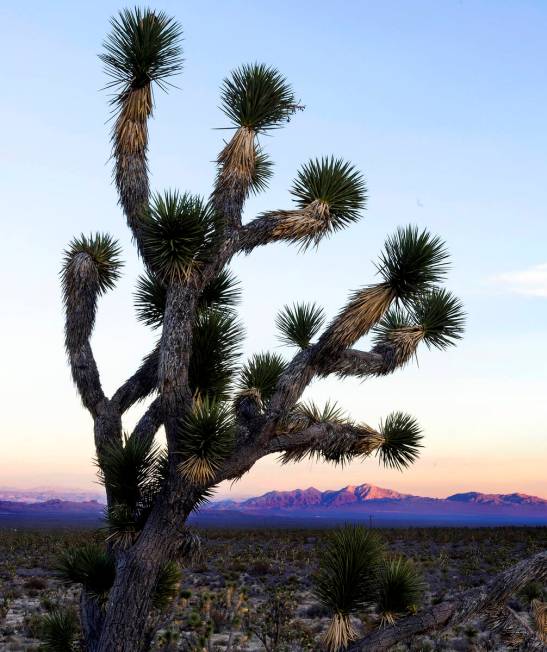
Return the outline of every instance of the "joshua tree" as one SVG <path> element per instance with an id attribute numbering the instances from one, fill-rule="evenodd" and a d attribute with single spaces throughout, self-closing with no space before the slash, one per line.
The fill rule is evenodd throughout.
<path id="1" fill-rule="evenodd" d="M 233 132 L 218 155 L 212 193 L 208 199 L 180 192 L 151 193 L 147 174 L 148 120 L 152 116 L 154 87 L 167 90 L 170 78 L 181 70 L 180 26 L 163 13 L 139 9 L 122 11 L 114 20 L 100 57 L 111 80 L 113 119 L 112 139 L 115 182 L 122 208 L 145 269 L 136 289 L 137 317 L 161 333 L 156 346 L 110 398 L 104 394 L 90 343 L 99 296 L 112 289 L 121 271 L 120 250 L 113 238 L 104 234 L 76 237 L 66 250 L 62 274 L 66 320 L 66 348 L 74 382 L 93 419 L 97 461 L 107 494 L 108 548 L 111 564 L 96 550 L 65 560 L 67 574 L 83 584 L 82 621 L 88 650 L 134 652 L 147 646 L 167 583 L 177 581 L 170 563 L 190 548 L 186 519 L 222 480 L 240 478 L 264 455 L 279 453 L 283 464 L 313 456 L 336 465 L 375 454 L 383 465 L 404 469 L 418 457 L 421 430 L 414 418 L 399 412 L 387 416 L 377 429 L 347 418 L 332 403 L 322 408 L 300 400 L 313 378 L 328 376 L 370 378 L 390 374 L 413 360 L 421 343 L 443 350 L 461 337 L 464 318 L 460 302 L 441 286 L 448 268 L 448 252 L 440 238 L 410 225 L 389 236 L 377 262 L 378 280 L 353 292 L 348 301 L 325 327 L 323 310 L 307 302 L 283 309 L 277 322 L 282 339 L 297 349 L 291 361 L 270 353 L 259 353 L 237 367 L 242 332 L 235 308 L 240 290 L 227 267 L 234 256 L 280 241 L 308 250 L 359 219 L 368 201 L 363 175 L 343 159 L 327 157 L 303 164 L 292 186 L 293 208 L 268 211 L 242 224 L 242 211 L 248 196 L 265 190 L 273 168 L 258 139 L 284 125 L 302 108 L 284 77 L 275 68 L 256 64 L 240 66 L 221 84 L 221 107 Z M 122 416 L 134 403 L 150 397 L 151 402 L 131 434 L 122 433 Z M 108 592 L 93 590 L 86 565 L 96 558 L 113 582 Z M 352 347 L 367 333 L 373 337 L 372 349 L 366 352 Z M 166 451 L 160 451 L 153 440 L 162 425 L 166 431 Z"/>

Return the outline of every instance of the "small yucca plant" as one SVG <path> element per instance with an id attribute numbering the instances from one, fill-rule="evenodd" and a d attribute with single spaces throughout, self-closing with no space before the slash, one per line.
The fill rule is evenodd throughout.
<path id="1" fill-rule="evenodd" d="M 358 525 L 348 525 L 329 534 L 325 543 L 319 550 L 319 568 L 314 581 L 314 592 L 321 604 L 327 608 L 331 614 L 331 621 L 324 638 L 325 645 L 330 652 L 336 652 L 347 647 L 348 643 L 358 637 L 350 620 L 351 616 L 367 605 L 374 602 L 377 572 L 383 556 L 383 544 L 375 532 Z"/>
<path id="2" fill-rule="evenodd" d="M 399 557 L 385 560 L 379 569 L 377 589 L 377 610 L 380 616 L 382 625 L 391 625 L 402 614 L 416 611 L 420 603 L 424 588 L 421 576 L 412 562 L 404 557 Z"/>
<path id="3" fill-rule="evenodd" d="M 42 622 L 40 636 L 42 645 L 41 649 L 47 652 L 75 652 L 77 648 L 76 643 L 78 632 L 78 620 L 74 611 L 70 609 L 63 609 L 57 608 L 44 616 Z"/>

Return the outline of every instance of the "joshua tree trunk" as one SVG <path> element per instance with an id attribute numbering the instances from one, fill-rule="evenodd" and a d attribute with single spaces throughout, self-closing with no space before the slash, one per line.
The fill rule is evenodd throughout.
<path id="1" fill-rule="evenodd" d="M 83 638 L 85 643 L 87 652 L 96 652 L 98 648 L 99 639 L 102 631 L 104 615 L 103 611 L 94 597 L 90 596 L 86 590 L 82 590 L 80 598 L 80 612 Z"/>
<path id="2" fill-rule="evenodd" d="M 335 464 L 376 454 L 385 465 L 403 470 L 417 458 L 422 431 L 412 417 L 397 412 L 387 417 L 378 429 L 351 420 L 330 404 L 321 409 L 300 399 L 313 378 L 328 376 L 382 377 L 409 363 L 421 343 L 441 349 L 457 342 L 464 328 L 461 303 L 438 285 L 445 279 L 448 256 L 442 240 L 414 227 L 401 228 L 388 239 L 377 265 L 379 281 L 354 292 L 349 301 L 323 330 L 324 311 L 311 303 L 285 307 L 276 321 L 284 343 L 298 348 L 290 362 L 271 352 L 252 356 L 241 368 L 237 364 L 242 334 L 234 307 L 239 292 L 226 268 L 233 256 L 279 241 L 297 244 L 304 250 L 359 219 L 367 201 L 364 177 L 350 164 L 334 157 L 310 161 L 298 172 L 291 191 L 296 206 L 288 210 L 267 211 L 243 225 L 242 212 L 248 195 L 265 190 L 272 166 L 258 142 L 259 136 L 286 123 L 300 107 L 289 84 L 275 69 L 256 64 L 237 68 L 221 87 L 222 109 L 235 131 L 218 155 L 216 176 L 210 200 L 174 192 L 149 196 L 147 122 L 152 113 L 153 84 L 165 90 L 167 78 L 181 70 L 180 27 L 163 13 L 126 9 L 114 20 L 101 57 L 112 80 L 115 119 L 112 136 L 115 181 L 121 205 L 146 271 L 137 284 L 136 303 L 138 318 L 161 331 L 161 339 L 132 376 L 109 398 L 104 394 L 90 342 L 99 296 L 114 287 L 121 267 L 119 246 L 108 234 L 76 238 L 66 251 L 62 276 L 66 317 L 66 347 L 73 377 L 85 407 L 93 417 L 98 465 L 107 496 L 108 554 L 115 568 L 105 609 L 99 613 L 87 594 L 82 599 L 82 621 L 87 647 L 94 652 L 133 652 L 147 647 L 164 597 L 169 594 L 167 564 L 188 554 L 186 519 L 221 481 L 238 479 L 265 455 L 279 453 L 283 463 L 316 457 Z M 122 416 L 132 405 L 151 396 L 152 401 L 129 437 L 122 434 Z M 68 575 L 91 592 L 91 576 L 70 565 Z M 374 333 L 373 349 L 366 352 L 351 348 L 363 335 Z M 160 427 L 165 426 L 167 446 L 161 453 L 153 442 Z M 96 557 L 109 574 L 108 559 Z"/>
<path id="3" fill-rule="evenodd" d="M 99 644 L 97 648 L 97 652 L 138 652 L 145 649 L 150 627 L 149 618 L 152 596 L 159 571 L 163 563 L 173 556 L 176 546 L 172 543 L 176 538 L 169 540 L 168 536 L 159 532 L 149 534 L 141 539 L 141 545 L 135 546 L 118 562 L 115 582 L 112 588 Z"/>

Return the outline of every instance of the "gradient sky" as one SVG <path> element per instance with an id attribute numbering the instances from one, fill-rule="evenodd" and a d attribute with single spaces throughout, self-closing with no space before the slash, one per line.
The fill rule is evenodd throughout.
<path id="1" fill-rule="evenodd" d="M 277 347 L 273 317 L 286 301 L 315 300 L 333 316 L 351 290 L 374 280 L 373 264 L 386 236 L 398 226 L 414 222 L 444 236 L 454 259 L 448 286 L 463 298 L 469 316 L 465 341 L 447 353 L 420 351 L 418 363 L 390 377 L 365 382 L 328 380 L 315 383 L 307 394 L 320 402 L 332 396 L 357 419 L 375 425 L 392 410 L 406 410 L 418 418 L 426 431 L 422 458 L 406 473 L 383 470 L 374 459 L 342 469 L 312 462 L 282 468 L 268 457 L 230 490 L 234 496 L 314 485 L 322 489 L 367 482 L 403 491 L 439 496 L 459 491 L 525 492 L 547 497 L 547 214 L 547 134 L 544 122 L 547 102 L 547 3 L 539 1 L 385 2 L 303 0 L 271 3 L 234 1 L 165 2 L 149 4 L 175 15 L 185 28 L 185 71 L 169 94 L 156 93 L 156 115 L 151 127 L 151 181 L 154 189 L 175 188 L 208 194 L 214 171 L 213 161 L 221 146 L 226 120 L 218 108 L 218 88 L 224 76 L 241 62 L 262 61 L 276 66 L 289 78 L 306 110 L 263 143 L 277 164 L 270 191 L 249 202 L 245 215 L 250 219 L 261 210 L 290 207 L 288 188 L 297 168 L 310 157 L 333 153 L 353 161 L 367 176 L 370 198 L 364 220 L 304 256 L 288 246 L 273 245 L 233 264 L 245 287 L 241 312 L 247 331 L 246 353 Z M 0 52 L 3 63 L 1 115 L 2 277 L 0 486 L 52 486 L 95 488 L 91 422 L 72 386 L 63 348 L 63 323 L 58 275 L 62 249 L 75 234 L 97 230 L 112 232 L 123 245 L 126 264 L 119 287 L 101 301 L 93 343 L 106 391 L 110 393 L 133 371 L 155 337 L 134 319 L 131 291 L 140 269 L 110 178 L 107 94 L 99 91 L 106 81 L 97 57 L 111 15 L 124 5 L 114 2 L 27 1 L 0 5 Z M 125 425 L 130 428 L 144 407 L 130 412 Z"/>

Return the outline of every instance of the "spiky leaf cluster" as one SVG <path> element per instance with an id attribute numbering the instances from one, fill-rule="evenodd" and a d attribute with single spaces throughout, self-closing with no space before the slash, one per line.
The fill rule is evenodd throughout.
<path id="1" fill-rule="evenodd" d="M 156 194 L 152 199 L 148 213 L 141 219 L 142 244 L 145 258 L 151 270 L 163 283 L 185 280 L 196 269 L 211 259 L 215 246 L 218 223 L 215 213 L 211 205 L 205 202 L 199 197 L 186 193 L 181 195 L 175 191 L 168 191 L 163 194 Z"/>
<path id="2" fill-rule="evenodd" d="M 149 514 L 162 483 L 162 470 L 164 466 L 159 448 L 136 437 L 124 437 L 123 441 L 114 442 L 104 449 L 98 462 L 100 482 L 105 486 L 110 497 L 110 505 L 107 511 L 106 518 L 110 534 L 109 538 L 116 544 L 125 547 L 131 543 L 141 530 Z"/>
<path id="3" fill-rule="evenodd" d="M 74 652 L 76 648 L 76 641 L 78 633 L 78 621 L 77 616 L 73 609 L 69 609 L 55 608 L 44 616 L 41 623 L 40 634 L 41 645 L 40 649 L 46 652 Z"/>
<path id="4" fill-rule="evenodd" d="M 389 237 L 386 242 L 377 269 L 384 282 L 391 290 L 396 298 L 403 300 L 409 299 L 432 288 L 444 279 L 448 268 L 448 254 L 444 242 L 437 236 L 433 236 L 425 229 L 421 231 L 415 226 L 400 227 L 394 235 Z"/>
<path id="5" fill-rule="evenodd" d="M 290 345 L 295 345 L 303 349 L 308 347 L 321 328 L 325 318 L 324 310 L 314 303 L 298 303 L 291 306 L 285 306 L 276 319 L 276 325 L 281 335 L 281 341 Z"/>
<path id="6" fill-rule="evenodd" d="M 99 601 L 99 603 L 104 603 L 115 579 L 115 564 L 114 560 L 104 547 L 91 543 L 80 547 L 68 549 L 61 554 L 58 560 L 57 569 L 59 575 L 64 582 L 82 584 L 87 593 Z"/>
<path id="7" fill-rule="evenodd" d="M 336 402 L 328 400 L 321 408 L 312 401 L 302 402 L 297 404 L 292 412 L 291 417 L 301 422 L 304 427 L 314 424 L 326 422 L 340 424 L 349 422 L 343 410 Z"/>
<path id="8" fill-rule="evenodd" d="M 462 302 L 448 291 L 442 288 L 436 288 L 419 296 L 413 301 L 411 310 L 415 323 L 420 325 L 424 333 L 424 341 L 428 347 L 433 347 L 443 350 L 450 346 L 455 345 L 457 341 L 461 339 L 464 331 L 465 321 L 465 315 Z"/>
<path id="9" fill-rule="evenodd" d="M 169 607 L 177 595 L 181 577 L 181 572 L 177 564 L 173 561 L 169 561 L 162 566 L 159 572 L 156 582 L 152 599 L 152 604 L 154 608 L 162 611 Z"/>
<path id="10" fill-rule="evenodd" d="M 178 453 L 182 460 L 178 467 L 181 474 L 191 482 L 199 486 L 211 481 L 223 462 L 233 450 L 235 433 L 233 414 L 229 404 L 216 399 L 205 396 L 194 401 L 193 409 L 181 420 L 178 436 Z"/>
<path id="11" fill-rule="evenodd" d="M 394 412 L 387 417 L 380 427 L 380 431 L 384 438 L 384 442 L 377 450 L 377 455 L 384 466 L 391 468 L 395 468 L 400 471 L 411 465 L 417 459 L 421 446 L 422 434 L 422 430 L 417 421 L 409 415 L 401 412 Z"/>
<path id="12" fill-rule="evenodd" d="M 237 385 L 241 391 L 258 390 L 262 401 L 266 402 L 271 399 L 280 376 L 286 368 L 286 363 L 281 356 L 275 353 L 265 352 L 254 354 L 241 368 Z"/>
<path id="13" fill-rule="evenodd" d="M 403 557 L 397 557 L 393 559 L 386 559 L 380 567 L 378 575 L 377 594 L 376 600 L 378 612 L 386 624 L 392 624 L 399 615 L 416 610 L 420 603 L 424 589 L 424 584 L 421 576 L 412 561 Z"/>
<path id="14" fill-rule="evenodd" d="M 393 350 L 394 364 L 398 366 L 408 360 L 415 355 L 418 344 L 423 341 L 429 348 L 433 347 L 443 350 L 455 344 L 462 337 L 465 323 L 465 314 L 460 300 L 444 289 L 435 288 L 417 296 L 403 307 L 399 305 L 394 306 L 386 313 L 374 329 L 373 338 L 377 347 L 390 346 Z"/>
<path id="15" fill-rule="evenodd" d="M 120 258 L 121 250 L 118 243 L 109 234 L 98 233 L 87 236 L 83 234 L 73 239 L 64 253 L 62 273 L 64 291 L 66 300 L 66 293 L 70 291 L 71 283 L 69 276 L 72 263 L 79 254 L 86 254 L 92 259 L 95 269 L 98 294 L 102 294 L 109 290 L 113 289 L 120 275 L 120 271 L 123 264 Z"/>
<path id="16" fill-rule="evenodd" d="M 246 127 L 258 133 L 279 127 L 284 123 L 288 121 L 297 108 L 294 92 L 283 76 L 275 68 L 262 64 L 255 63 L 243 65 L 232 72 L 230 77 L 225 79 L 221 87 L 221 109 L 236 127 Z"/>
<path id="17" fill-rule="evenodd" d="M 332 157 L 311 160 L 299 171 L 291 189 L 291 193 L 300 209 L 304 209 L 317 201 L 328 208 L 328 221 L 327 230 L 333 232 L 343 228 L 360 219 L 362 210 L 366 207 L 367 195 L 366 183 L 362 174 L 351 163 Z"/>
<path id="18" fill-rule="evenodd" d="M 156 275 L 148 271 L 138 278 L 135 293 L 135 306 L 138 320 L 154 329 L 162 326 L 165 309 L 167 292 L 165 284 L 160 281 Z M 220 273 L 207 284 L 201 294 L 198 301 L 198 310 L 214 307 L 231 310 L 239 303 L 241 296 L 240 285 L 235 276 L 227 269 L 223 269 Z"/>
<path id="19" fill-rule="evenodd" d="M 314 579 L 314 592 L 321 604 L 334 614 L 348 615 L 373 602 L 377 570 L 382 559 L 384 548 L 382 542 L 375 532 L 357 525 L 348 525 L 330 533 L 319 551 L 319 569 Z"/>
<path id="20" fill-rule="evenodd" d="M 273 175 L 273 169 L 274 165 L 272 161 L 266 153 L 261 148 L 257 148 L 251 177 L 251 189 L 254 194 L 259 194 L 267 189 L 269 181 Z"/>
<path id="21" fill-rule="evenodd" d="M 233 273 L 229 270 L 225 268 L 205 286 L 199 298 L 198 309 L 213 308 L 231 309 L 235 308 L 241 301 L 241 285 Z"/>
<path id="22" fill-rule="evenodd" d="M 163 88 L 166 80 L 181 71 L 182 65 L 182 49 L 180 45 L 182 30 L 178 23 L 163 12 L 157 12 L 147 9 L 134 8 L 121 10 L 117 16 L 110 19 L 112 30 L 103 44 L 105 52 L 99 55 L 105 66 L 105 71 L 112 81 L 109 85 L 117 88 L 122 93 L 127 90 L 141 88 L 153 81 Z"/>
<path id="23" fill-rule="evenodd" d="M 244 337 L 244 331 L 237 317 L 232 311 L 209 308 L 198 312 L 193 325 L 193 332 L 192 349 L 189 366 L 189 384 L 193 393 L 202 396 L 210 395 L 220 398 L 228 396 L 237 368 L 237 362 L 241 353 L 241 347 Z"/>
<path id="24" fill-rule="evenodd" d="M 138 320 L 148 326 L 155 328 L 161 327 L 163 321 L 166 303 L 167 291 L 166 285 L 160 281 L 156 275 L 148 270 L 138 277 L 134 296 L 134 303 Z"/>

